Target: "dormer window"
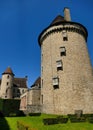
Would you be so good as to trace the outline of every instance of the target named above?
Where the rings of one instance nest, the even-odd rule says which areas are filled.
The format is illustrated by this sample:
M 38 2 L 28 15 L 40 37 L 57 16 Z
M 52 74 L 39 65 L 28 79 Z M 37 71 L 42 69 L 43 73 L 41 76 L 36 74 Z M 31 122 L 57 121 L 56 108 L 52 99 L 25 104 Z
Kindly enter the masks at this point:
M 62 31 L 63 41 L 67 41 L 68 39 L 66 30 L 64 30 Z
M 59 61 L 56 61 L 57 66 L 57 70 L 63 70 L 62 60 L 57 60 Z
M 59 78 L 57 77 L 53 77 L 53 85 L 54 89 L 60 88 L 59 87 Z
M 62 56 L 66 56 L 66 51 L 65 47 L 60 47 L 60 55 Z

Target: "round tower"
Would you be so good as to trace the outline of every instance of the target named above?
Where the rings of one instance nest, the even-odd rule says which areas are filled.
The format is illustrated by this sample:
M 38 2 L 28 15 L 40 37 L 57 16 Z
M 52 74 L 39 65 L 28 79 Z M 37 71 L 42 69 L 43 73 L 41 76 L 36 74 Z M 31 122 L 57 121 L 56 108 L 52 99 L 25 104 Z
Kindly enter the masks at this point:
M 12 93 L 13 81 L 14 75 L 10 67 L 9 67 L 4 71 L 6 72 L 2 73 L 1 87 L 0 94 L 1 92 L 0 96 L 1 95 L 0 97 L 3 98 L 9 98 L 7 99 L 12 98 Z
M 86 44 L 88 35 L 87 31 L 85 27 L 79 23 L 73 22 L 71 21 L 69 8 L 65 8 L 64 10 L 64 14 L 65 16 L 63 17 L 59 14 L 47 28 L 43 30 L 39 37 L 38 41 L 41 48 L 41 86 L 42 100 L 41 98 L 42 104 L 42 111 L 43 113 L 64 114 L 72 114 L 76 112 L 77 111 L 83 111 L 83 113 L 93 113 L 93 77 L 92 68 Z

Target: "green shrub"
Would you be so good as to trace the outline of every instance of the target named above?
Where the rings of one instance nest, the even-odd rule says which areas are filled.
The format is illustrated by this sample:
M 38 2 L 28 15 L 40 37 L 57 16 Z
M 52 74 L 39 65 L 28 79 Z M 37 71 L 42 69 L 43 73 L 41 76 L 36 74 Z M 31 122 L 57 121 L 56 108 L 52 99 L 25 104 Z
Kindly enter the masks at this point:
M 63 116 L 59 116 L 56 118 L 49 118 L 43 119 L 43 120 L 44 125 L 49 125 L 62 123 L 67 123 L 68 122 L 68 118 L 63 118 Z
M 21 117 L 26 116 L 23 111 L 19 110 L 17 113 L 17 116 Z
M 93 117 L 93 114 L 83 114 L 82 116 L 86 118 Z
M 57 118 L 58 123 L 67 123 L 68 122 L 68 118 Z
M 12 117 L 16 117 L 17 115 L 17 113 L 9 113 L 9 115 L 7 116 Z
M 20 100 L 18 99 L 0 99 L 0 110 L 3 114 L 5 116 L 13 115 L 10 113 L 14 113 L 13 114 L 18 112 L 19 110 L 20 104 Z
M 0 117 L 4 117 L 3 113 L 0 111 Z
M 40 116 L 42 114 L 40 113 L 29 113 L 29 116 Z
M 71 118 L 77 118 L 76 114 L 68 114 L 68 117 Z
M 43 119 L 44 126 L 45 125 L 49 125 L 58 124 L 58 120 L 55 118 L 45 118 L 47 119 Z
M 89 117 L 88 120 L 89 123 L 93 123 L 93 117 Z
M 86 122 L 86 118 L 84 117 L 76 118 L 78 117 L 74 117 L 70 118 L 71 123 L 75 123 L 82 122 Z

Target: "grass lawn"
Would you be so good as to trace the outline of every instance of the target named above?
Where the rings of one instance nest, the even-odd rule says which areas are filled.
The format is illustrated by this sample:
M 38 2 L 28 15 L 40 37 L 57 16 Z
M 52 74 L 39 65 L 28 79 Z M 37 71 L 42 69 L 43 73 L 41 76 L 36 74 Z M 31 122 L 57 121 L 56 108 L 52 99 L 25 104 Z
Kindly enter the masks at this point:
M 47 125 L 45 126 L 42 121 L 43 118 L 55 117 L 56 116 L 42 114 L 41 116 L 36 116 L 30 117 L 32 116 L 22 117 L 6 117 L 5 119 L 5 123 L 7 122 L 7 125 L 8 127 L 5 126 L 5 124 L 2 125 L 1 126 L 2 122 L 0 117 L 0 129 L 3 130 L 17 130 L 17 129 L 16 125 L 17 121 L 22 121 L 24 122 L 33 128 L 37 128 L 39 130 L 93 130 L 93 124 L 87 122 L 83 123 L 70 123 L 70 121 L 67 122 L 69 123 L 63 124 L 49 125 Z

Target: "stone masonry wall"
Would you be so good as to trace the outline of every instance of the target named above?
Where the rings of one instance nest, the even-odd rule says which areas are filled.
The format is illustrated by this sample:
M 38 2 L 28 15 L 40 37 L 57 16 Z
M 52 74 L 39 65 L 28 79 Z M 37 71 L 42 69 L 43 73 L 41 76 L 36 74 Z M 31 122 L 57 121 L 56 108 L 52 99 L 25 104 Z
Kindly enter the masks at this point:
M 71 31 L 67 31 L 68 41 L 63 41 L 62 31 L 58 32 L 57 31 L 54 33 L 52 33 L 47 37 L 44 40 L 41 47 L 42 62 L 41 66 L 43 69 L 41 73 L 42 75 L 42 82 L 43 82 L 41 94 L 43 95 L 43 111 L 44 113 L 63 114 L 67 114 L 74 113 L 76 109 L 77 110 L 83 110 L 84 113 L 93 113 L 93 103 L 93 91 L 91 91 L 93 88 L 93 84 L 92 86 L 86 85 L 89 83 L 93 83 L 93 79 L 92 68 L 89 57 L 85 39 L 80 33 Z M 56 76 L 60 77 L 59 78 L 59 88 L 54 90 L 52 82 L 52 78 Z M 57 61 L 60 60 L 62 60 L 63 68 L 63 70 L 61 70 L 57 71 L 57 67 L 56 62 Z M 60 56 L 60 47 L 65 47 L 66 49 L 66 56 Z M 57 28 L 60 26 L 57 26 L 49 28 L 49 30 L 52 30 L 52 28 Z

